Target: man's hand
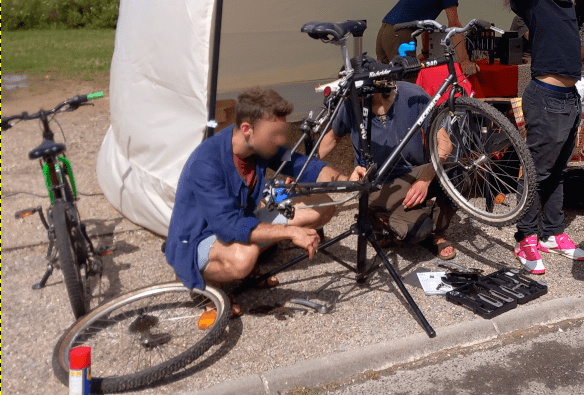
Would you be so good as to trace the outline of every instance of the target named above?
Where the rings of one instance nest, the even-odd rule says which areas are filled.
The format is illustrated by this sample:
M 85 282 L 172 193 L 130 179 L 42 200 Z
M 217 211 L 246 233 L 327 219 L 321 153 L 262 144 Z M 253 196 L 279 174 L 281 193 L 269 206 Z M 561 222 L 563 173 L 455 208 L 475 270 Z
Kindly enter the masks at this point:
M 480 67 L 475 63 L 468 60 L 464 60 L 459 63 L 463 72 L 466 76 L 470 76 L 478 72 L 480 72 Z
M 358 181 L 363 178 L 366 173 L 367 169 L 365 167 L 361 166 L 357 166 L 354 170 L 350 177 L 349 176 L 349 181 Z
M 316 230 L 308 228 L 298 227 L 294 227 L 293 234 L 291 240 L 295 245 L 301 248 L 305 249 L 310 259 L 312 259 L 317 251 L 320 239 Z
M 403 202 L 403 206 L 406 208 L 410 208 L 415 206 L 424 202 L 428 193 L 428 189 L 431 181 L 429 181 L 418 179 L 409 189 Z

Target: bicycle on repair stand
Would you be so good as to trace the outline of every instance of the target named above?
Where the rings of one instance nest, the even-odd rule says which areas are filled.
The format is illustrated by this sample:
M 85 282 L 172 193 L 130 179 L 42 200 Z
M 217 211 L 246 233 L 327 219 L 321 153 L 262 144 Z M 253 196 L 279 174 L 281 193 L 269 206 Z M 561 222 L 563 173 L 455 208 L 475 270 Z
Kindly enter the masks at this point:
M 402 150 L 429 119 L 428 145 L 431 163 L 443 189 L 455 204 L 470 216 L 488 225 L 503 226 L 512 224 L 523 218 L 533 203 L 536 187 L 535 167 L 524 139 L 509 120 L 492 106 L 479 100 L 465 96 L 464 90 L 458 83 L 453 57 L 455 53 L 452 37 L 456 34 L 493 28 L 491 23 L 474 19 L 462 28 L 448 28 L 431 19 L 395 25 L 395 29 L 414 28 L 413 36 L 437 30 L 446 34 L 440 43 L 444 48 L 444 57 L 421 62 L 417 57 L 395 57 L 390 64 L 379 63 L 363 54 L 351 62 L 346 41 L 351 35 L 360 36 L 366 28 L 365 21 L 349 21 L 341 23 L 313 22 L 305 24 L 301 30 L 313 38 L 340 46 L 345 68 L 339 75 L 340 79 L 324 86 L 324 105 L 318 116 L 305 118 L 300 128 L 303 134 L 293 148 L 292 153 L 304 142 L 309 159 L 317 156 L 318 147 L 346 101 L 350 101 L 359 133 L 359 156 L 367 169 L 366 176 L 359 182 L 292 183 L 286 184 L 277 179 L 283 166 L 266 183 L 268 209 L 278 210 L 290 219 L 296 209 L 341 203 L 359 197 L 359 211 L 354 225 L 344 233 L 320 245 L 319 252 L 327 253 L 325 249 L 351 235 L 358 235 L 356 268 L 352 268 L 359 283 L 365 281 L 366 276 L 376 269 L 375 264 L 367 269 L 366 252 L 368 242 L 373 247 L 430 337 L 435 334 L 376 241 L 373 228 L 368 217 L 368 199 L 371 192 L 380 190 L 388 174 L 400 159 Z M 378 168 L 371 155 L 371 135 L 372 107 L 374 94 L 395 90 L 393 81 L 415 77 L 421 69 L 447 65 L 449 73 L 438 90 L 399 143 Z M 283 190 L 288 197 L 309 195 L 317 193 L 354 193 L 345 199 L 318 205 L 295 207 L 292 199 L 282 199 Z M 239 292 L 274 275 L 307 258 L 304 254 L 255 279 L 248 281 L 234 292 Z M 435 108 L 436 104 L 447 89 L 451 88 L 447 101 Z
M 2 131 L 8 130 L 19 121 L 39 119 L 43 138 L 42 144 L 28 153 L 30 160 L 39 160 L 51 204 L 47 210 L 46 218 L 41 206 L 20 211 L 15 214 L 15 218 L 23 218 L 38 212 L 42 223 L 48 232 L 49 245 L 46 257 L 48 262 L 46 271 L 40 282 L 34 285 L 32 289 L 40 289 L 44 287 L 56 264 L 60 267 L 75 319 L 82 317 L 89 311 L 92 285 L 90 280 L 95 276 L 101 276 L 102 270 L 101 256 L 111 252 L 111 250 L 96 251 L 86 232 L 85 225 L 81 222 L 76 203 L 77 197 L 76 185 L 71 163 L 65 155 L 66 145 L 54 141 L 54 135 L 49 124 L 58 113 L 74 111 L 84 105 L 93 105 L 87 101 L 103 97 L 103 92 L 98 92 L 88 95 L 77 95 L 61 103 L 51 110 L 47 111 L 41 110 L 33 114 L 24 113 L 2 119 L 1 124 Z

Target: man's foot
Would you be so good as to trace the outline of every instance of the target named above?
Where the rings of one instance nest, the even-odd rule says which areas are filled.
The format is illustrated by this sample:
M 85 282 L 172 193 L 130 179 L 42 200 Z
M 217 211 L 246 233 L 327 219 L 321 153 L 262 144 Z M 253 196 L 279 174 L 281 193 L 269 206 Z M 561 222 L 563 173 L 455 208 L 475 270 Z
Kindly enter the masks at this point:
M 540 240 L 539 245 L 539 249 L 544 252 L 553 253 L 559 254 L 578 261 L 584 261 L 584 250 L 577 247 L 567 234 L 563 233 L 558 235 L 548 237 L 547 240 Z
M 456 255 L 456 250 L 451 242 L 442 237 L 437 237 L 431 236 L 419 243 L 432 252 L 435 255 L 439 258 L 443 260 L 448 260 L 453 259 Z
M 231 316 L 232 318 L 239 317 L 244 314 L 243 313 L 242 309 L 239 304 L 236 303 L 232 297 L 233 296 L 229 296 L 229 297 L 231 304 Z M 222 283 L 212 280 L 204 280 L 208 283 L 220 289 L 222 288 Z M 206 306 L 206 311 L 214 310 L 215 306 L 213 304 Z
M 243 312 L 241 306 L 237 303 L 234 300 L 230 295 L 229 297 L 231 304 L 231 317 L 234 318 L 239 317 L 243 315 Z
M 256 285 L 257 288 L 265 289 L 270 288 L 277 287 L 275 286 L 279 285 L 279 281 L 276 276 L 270 276 L 268 279 L 261 282 Z
M 538 239 L 536 235 L 532 235 L 524 238 L 514 250 L 514 255 L 521 263 L 526 270 L 533 274 L 545 274 L 545 269 L 538 248 Z

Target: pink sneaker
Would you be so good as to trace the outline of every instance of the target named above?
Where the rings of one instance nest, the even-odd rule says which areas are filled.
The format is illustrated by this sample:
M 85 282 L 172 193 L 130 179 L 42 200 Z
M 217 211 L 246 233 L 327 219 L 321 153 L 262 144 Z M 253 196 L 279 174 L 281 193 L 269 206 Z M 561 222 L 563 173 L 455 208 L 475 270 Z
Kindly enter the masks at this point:
M 577 247 L 567 234 L 562 233 L 562 234 L 551 236 L 546 240 L 541 240 L 539 244 L 539 249 L 544 252 L 552 253 L 556 253 L 578 261 L 584 261 L 584 250 Z
M 515 257 L 518 258 L 521 263 L 526 270 L 533 274 L 545 274 L 545 268 L 538 250 L 538 239 L 536 235 L 532 235 L 524 238 L 514 250 Z

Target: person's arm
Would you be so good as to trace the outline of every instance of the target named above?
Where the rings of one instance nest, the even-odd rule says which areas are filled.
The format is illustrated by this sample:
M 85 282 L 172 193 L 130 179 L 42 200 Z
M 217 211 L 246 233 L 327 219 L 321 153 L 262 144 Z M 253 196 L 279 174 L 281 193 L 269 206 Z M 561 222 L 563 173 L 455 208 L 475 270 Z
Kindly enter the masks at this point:
M 435 176 L 435 174 L 431 166 L 429 166 L 410 187 L 403 202 L 403 207 L 410 208 L 422 203 L 426 200 L 429 186 Z M 451 152 L 453 148 L 452 144 L 445 129 L 441 128 L 438 133 L 437 145 L 439 157 L 441 162 L 444 163 Z
M 475 74 L 476 72 L 480 71 L 478 67 L 475 63 L 471 62 L 469 58 L 466 50 L 466 46 L 462 34 L 458 34 L 453 37 L 453 43 L 458 56 L 461 67 L 464 74 L 469 75 Z M 445 10 L 448 21 L 448 27 L 462 27 L 462 24 L 460 23 L 457 11 L 457 6 L 453 6 L 446 9 Z
M 250 232 L 261 222 L 254 216 L 240 216 L 240 208 L 241 202 L 239 196 L 232 196 L 229 191 L 228 182 L 221 168 L 214 163 L 210 163 L 203 161 L 196 161 L 191 164 L 188 181 L 191 191 L 200 207 L 206 207 L 201 213 L 214 234 L 222 241 L 226 243 L 234 242 L 248 243 Z
M 427 60 L 429 57 L 429 35 L 427 32 L 423 32 L 421 36 L 422 44 L 422 48 L 421 53 L 417 57 L 421 60 Z
M 285 240 L 290 240 L 298 247 L 305 249 L 310 259 L 312 259 L 317 250 L 320 239 L 316 230 L 297 226 L 266 223 L 259 223 L 251 232 L 249 238 L 249 243 L 258 244 L 266 242 L 277 242 Z
M 318 151 L 320 159 L 323 159 L 337 146 L 341 139 L 341 137 L 336 136 L 332 128 L 326 133 L 321 142 L 319 146 Z

